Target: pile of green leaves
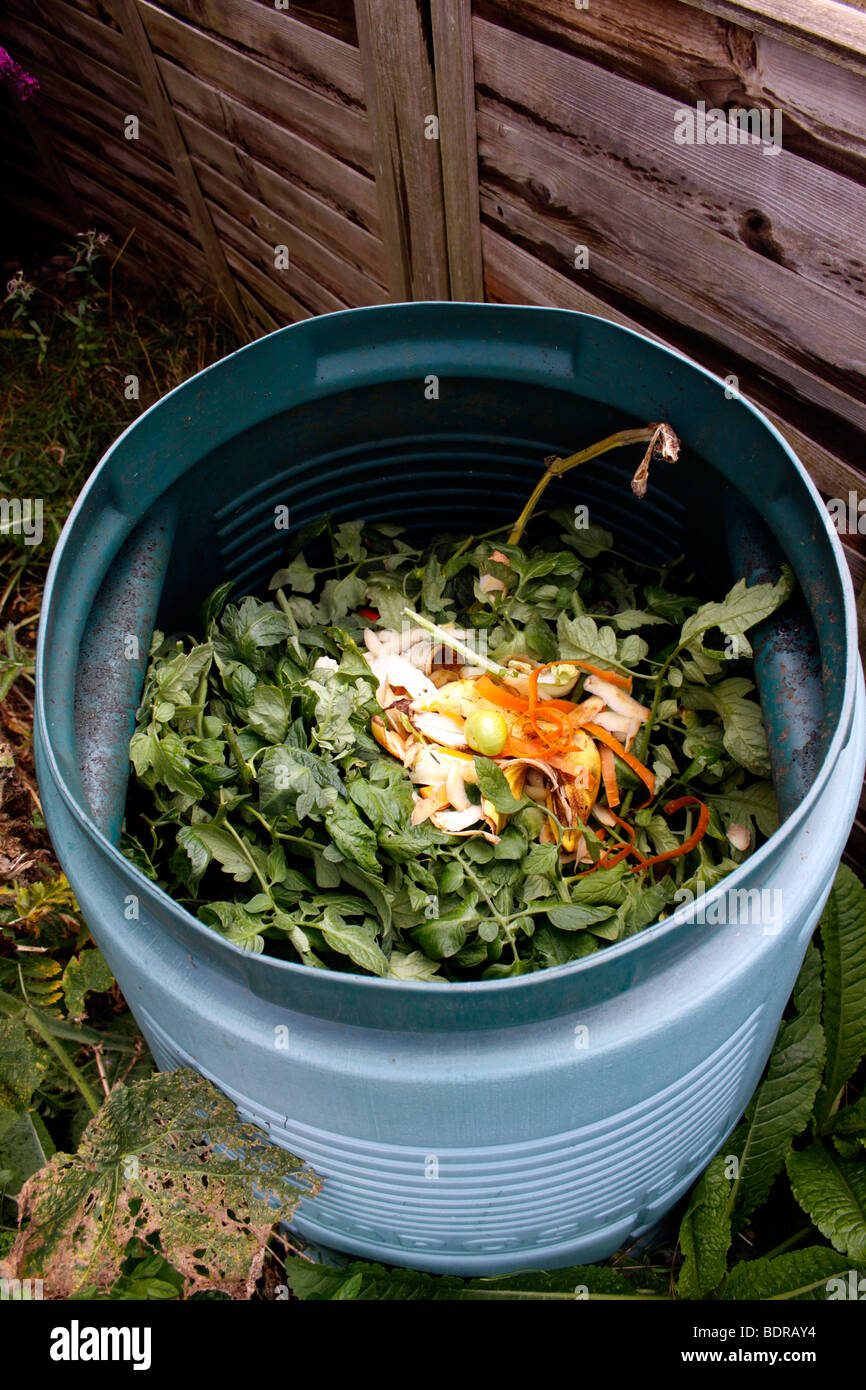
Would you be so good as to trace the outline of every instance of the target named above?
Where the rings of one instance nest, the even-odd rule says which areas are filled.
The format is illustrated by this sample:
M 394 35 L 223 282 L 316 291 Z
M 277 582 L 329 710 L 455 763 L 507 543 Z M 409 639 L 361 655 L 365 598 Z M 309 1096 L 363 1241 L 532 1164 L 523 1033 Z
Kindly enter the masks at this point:
M 738 582 L 722 601 L 706 603 L 678 591 L 673 565 L 655 570 L 620 561 L 609 533 L 596 526 L 576 528 L 569 513 L 552 513 L 541 542 L 525 550 L 486 538 L 440 536 L 419 551 L 397 526 L 318 521 L 297 535 L 286 565 L 272 579 L 275 603 L 250 596 L 229 604 L 230 585 L 223 585 L 204 605 L 202 642 L 155 633 L 131 751 L 137 785 L 127 819 L 125 852 L 142 870 L 194 914 L 239 947 L 324 967 L 410 980 L 496 979 L 563 964 L 641 931 L 667 913 L 679 887 L 710 887 L 743 860 L 726 837 L 732 822 L 748 829 L 751 848 L 777 825 L 765 732 L 749 674 L 751 650 L 744 634 L 778 607 L 792 589 L 786 572 L 775 585 Z M 656 774 L 656 800 L 633 813 L 637 848 L 649 856 L 677 848 L 691 833 L 691 812 L 680 830 L 660 810 L 673 793 L 697 795 L 711 807 L 710 829 L 699 847 L 656 881 L 650 871 L 633 872 L 627 861 L 582 877 L 564 869 L 558 847 L 536 841 L 543 815 L 533 803 L 515 799 L 495 762 L 476 758 L 480 794 L 511 818 L 497 842 L 447 836 L 427 822 L 412 827 L 413 789 L 401 766 L 372 740 L 376 682 L 363 654 L 364 604 L 377 610 L 381 627 L 400 630 L 410 608 L 436 623 L 477 629 L 494 661 L 525 653 L 540 661 L 575 658 L 633 677 L 635 695 L 653 709 L 634 750 Z M 507 586 L 491 603 L 478 587 L 481 574 L 493 574 Z M 587 826 L 588 849 L 597 862 L 605 846 Z M 630 769 L 618 762 L 620 787 L 639 786 Z M 307 562 L 312 546 L 322 563 Z

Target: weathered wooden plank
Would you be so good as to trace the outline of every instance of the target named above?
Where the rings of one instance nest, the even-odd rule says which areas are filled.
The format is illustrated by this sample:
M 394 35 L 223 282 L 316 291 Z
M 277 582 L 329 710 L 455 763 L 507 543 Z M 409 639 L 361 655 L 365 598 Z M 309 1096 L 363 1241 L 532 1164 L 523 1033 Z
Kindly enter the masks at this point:
M 200 287 L 208 278 L 208 268 L 203 254 L 194 241 L 185 239 L 157 217 L 152 208 L 146 208 L 133 196 L 139 191 L 129 187 L 129 181 L 115 174 L 110 188 L 86 172 L 81 163 L 69 163 L 70 177 L 80 197 L 100 222 L 117 229 L 120 244 L 133 226 L 138 247 L 164 269 L 171 266 L 172 274 L 180 275 L 187 283 Z
M 572 0 L 476 0 L 473 11 L 480 19 L 527 37 L 541 39 L 552 47 L 585 56 L 639 82 L 693 103 L 701 97 L 715 105 L 737 95 L 739 75 L 732 53 L 730 29 L 722 19 L 682 5 L 682 0 L 591 0 L 587 7 L 578 9 Z
M 372 158 L 367 115 L 286 76 L 278 76 L 256 60 L 139 0 L 139 9 L 156 53 L 173 64 L 169 69 L 163 60 L 159 65 L 172 99 L 183 106 L 184 74 L 188 72 L 267 117 L 272 122 L 291 128 L 364 172 L 370 172 Z M 117 5 L 131 0 L 112 0 Z
M 255 294 L 257 302 L 264 306 L 268 331 L 272 331 L 313 316 L 312 312 L 292 296 L 278 290 L 266 277 L 227 242 L 227 255 L 235 271 L 250 294 Z
M 245 287 L 265 308 L 270 320 L 269 331 L 312 316 L 312 311 L 293 296 L 277 285 L 256 266 L 251 263 L 230 241 L 226 241 L 226 253 L 231 265 Z
M 789 44 L 813 52 L 830 61 L 866 74 L 866 13 L 838 0 L 683 0 L 688 4 L 748 29 L 780 39 Z
M 105 161 L 106 170 L 115 167 L 126 172 L 166 208 L 175 223 L 187 226 L 189 236 L 195 236 L 187 221 L 185 209 L 172 172 L 162 161 L 162 152 L 154 132 L 143 125 L 141 138 L 137 143 L 123 139 L 123 110 L 98 96 L 88 87 L 82 86 L 32 60 L 28 59 L 47 99 L 45 106 L 46 126 L 65 159 L 81 150 L 85 153 L 94 152 Z M 69 117 L 70 110 L 76 113 L 74 123 Z
M 96 151 L 55 130 L 54 137 L 67 165 L 71 179 L 77 188 L 83 178 L 87 178 L 86 191 L 91 204 L 99 188 L 106 208 L 115 210 L 121 220 L 132 211 L 144 215 L 156 238 L 168 233 L 167 244 L 164 250 L 157 242 L 150 251 L 165 265 L 171 265 L 181 243 L 191 248 L 190 263 L 204 269 L 205 262 L 186 211 L 169 200 L 160 196 L 159 190 L 148 186 L 134 167 L 121 168 L 119 164 L 107 164 Z
M 276 213 L 208 165 L 196 161 L 196 170 L 203 189 L 211 202 L 219 205 L 263 241 L 270 243 L 272 263 L 276 246 L 286 246 L 292 264 L 300 263 L 326 288 L 330 288 L 341 301 L 353 307 L 385 302 L 388 296 L 382 286 L 292 223 L 289 217 Z M 281 272 L 274 270 L 275 278 L 280 279 Z
M 7 132 L 2 153 L 2 168 L 4 180 L 4 202 L 7 216 L 13 216 L 17 226 L 24 217 L 43 232 L 44 238 L 55 239 L 57 231 L 68 237 L 80 228 L 80 223 L 71 224 L 66 210 L 46 188 L 41 170 L 35 166 L 32 149 L 23 132 Z
M 226 309 L 243 335 L 247 335 L 249 326 L 196 175 L 143 23 L 137 0 L 112 0 L 113 12 L 119 20 L 125 37 L 131 48 L 139 80 L 152 116 L 156 121 L 162 143 L 171 164 L 188 212 L 212 276 L 219 290 Z
M 495 122 L 499 101 L 507 105 L 507 138 L 514 143 L 522 127 L 535 134 L 547 130 L 557 137 L 557 148 L 616 178 L 624 191 L 650 196 L 760 256 L 754 273 L 763 274 L 763 261 L 773 261 L 826 288 L 866 303 L 866 188 L 784 149 L 784 116 L 782 120 L 782 149 L 770 144 L 770 153 L 750 145 L 682 145 L 675 138 L 683 108 L 674 99 L 608 72 L 594 64 L 527 39 L 516 39 L 494 26 L 475 20 L 477 84 L 492 98 L 481 103 Z M 543 191 L 547 169 L 539 165 L 538 180 Z M 866 107 L 862 119 L 866 139 Z
M 299 21 L 356 47 L 358 43 L 353 0 L 315 0 L 311 3 L 306 0 L 291 0 L 291 13 Z M 256 0 L 263 5 L 273 4 L 273 0 Z
M 296 18 L 294 4 L 280 10 L 254 0 L 158 0 L 158 8 L 199 30 L 239 47 L 261 64 L 275 69 L 343 104 L 365 109 L 360 59 L 357 48 L 310 26 Z
M 189 74 L 162 60 L 169 88 L 175 94 L 175 106 L 182 129 L 194 148 L 209 162 L 216 162 L 209 151 L 213 148 L 208 138 L 211 131 L 236 148 L 240 162 L 246 154 L 293 182 L 297 182 L 323 201 L 373 235 L 378 235 L 379 217 L 375 186 L 372 178 L 343 163 L 295 133 L 282 127 Z
M 209 203 L 214 220 L 227 246 L 231 244 L 237 252 L 258 269 L 263 277 L 259 284 L 262 290 L 266 281 L 272 285 L 275 294 L 284 294 L 297 299 L 315 314 L 335 311 L 348 307 L 345 301 L 324 286 L 298 262 L 293 261 L 285 271 L 275 270 L 273 247 L 251 231 L 217 203 Z
M 501 28 L 585 58 L 620 75 L 691 105 L 701 98 L 709 107 L 752 106 L 778 107 L 784 114 L 785 146 L 807 159 L 864 182 L 866 178 L 866 153 L 858 141 L 849 137 L 845 121 L 851 105 L 839 88 L 848 82 L 852 95 L 860 86 L 860 76 L 807 51 L 731 23 L 676 0 L 596 0 L 578 10 L 571 0 L 474 0 L 473 13 Z M 767 50 L 782 52 L 785 60 L 767 60 Z M 777 68 L 798 69 L 790 81 Z
M 84 91 L 93 92 L 108 104 L 114 104 L 116 128 L 123 134 L 123 119 L 126 114 L 138 114 L 141 124 L 138 147 L 167 162 L 154 122 L 146 120 L 146 103 L 141 87 L 111 67 L 90 57 L 87 53 L 37 26 L 16 18 L 14 32 L 15 46 L 42 82 L 49 82 L 56 75 L 66 78 Z M 73 123 L 76 107 L 73 103 L 67 116 Z
M 671 338 L 666 339 L 654 332 L 637 316 L 611 305 L 588 289 L 543 262 L 487 225 L 482 230 L 487 297 L 496 302 L 552 305 L 597 315 L 638 331 L 682 350 L 682 345 Z M 819 489 L 828 496 L 847 496 L 848 489 L 863 490 L 864 475 L 845 460 L 833 454 L 778 413 L 780 403 L 778 392 L 773 398 L 775 409 L 768 403 L 769 395 L 763 382 L 751 378 L 741 383 L 743 394 L 754 400 L 786 437 L 809 471 Z M 856 563 L 861 565 L 866 578 L 866 562 L 850 546 L 847 551 L 853 572 Z M 703 364 L 719 375 L 719 362 L 706 359 Z
M 36 153 L 43 166 L 49 186 L 53 187 L 55 194 L 64 206 L 71 221 L 81 225 L 83 209 L 71 184 L 62 162 L 58 159 L 55 145 L 48 135 L 41 116 L 41 108 L 46 107 L 45 98 L 37 96 L 20 103 L 20 117 L 29 135 Z
M 437 107 L 439 115 L 442 174 L 451 298 L 472 301 L 483 300 L 483 273 L 481 249 L 477 141 L 475 118 L 475 90 L 471 17 L 471 0 L 432 0 L 431 10 Z
M 119 30 L 81 10 L 78 5 L 69 4 L 62 0 L 6 0 L 6 6 L 10 14 L 40 27 L 46 32 L 76 46 L 90 57 L 100 61 L 130 80 L 136 81 L 135 71 Z
M 436 100 L 431 61 L 423 20 L 421 0 L 356 0 L 356 17 L 374 153 L 374 166 L 391 294 L 395 299 L 445 299 L 449 297 L 447 250 L 439 141 L 430 137 L 429 117 L 436 117 Z
M 183 97 L 198 119 L 194 126 L 182 111 L 177 112 L 184 134 L 194 151 L 221 167 L 211 135 L 235 151 L 239 176 L 249 152 L 259 157 L 263 168 L 270 168 L 290 182 L 300 183 L 299 202 L 303 203 L 304 189 L 357 227 L 360 239 L 378 239 L 378 209 L 373 180 L 298 135 L 271 122 L 189 75 L 183 87 Z M 43 61 L 42 74 L 49 80 L 58 66 L 82 86 L 68 90 L 65 100 L 72 110 L 80 110 L 82 101 L 88 101 L 91 114 L 99 105 L 101 125 L 122 130 L 122 117 L 127 113 L 143 115 L 143 96 L 138 84 L 35 26 L 22 24 L 22 30 L 32 41 L 29 50 Z M 153 125 L 143 119 L 136 150 L 146 149 L 164 159 Z M 105 25 L 96 25 L 120 45 L 123 41 Z M 103 98 L 107 96 L 117 104 L 115 112 Z M 72 7 L 53 0 L 66 14 Z
M 263 335 L 284 326 L 271 313 L 244 282 L 237 266 L 233 265 L 232 267 L 242 300 L 249 317 L 261 327 Z
M 231 142 L 183 114 L 182 127 L 190 151 L 199 162 L 208 164 L 230 181 L 233 187 L 243 191 L 302 230 L 317 238 L 381 286 L 385 280 L 383 248 L 379 237 L 372 234 L 352 217 L 312 193 L 296 179 L 289 180 L 249 154 L 240 144 Z M 321 175 L 321 159 L 311 147 L 306 147 Z M 341 175 L 346 166 L 336 165 L 337 172 Z
M 807 131 L 814 143 L 806 149 L 802 140 L 797 138 L 797 149 L 814 157 L 830 159 L 838 164 L 847 152 L 857 160 L 850 167 L 855 176 L 866 182 L 866 109 L 863 74 L 838 66 L 816 55 L 765 35 L 756 35 L 752 48 L 753 62 L 742 66 L 747 94 L 779 108 L 795 121 L 798 128 Z
M 482 155 L 482 210 L 489 218 L 531 244 L 547 248 L 552 262 L 573 266 L 576 246 L 588 246 L 592 273 L 614 289 L 722 343 L 779 377 L 784 376 L 800 396 L 866 429 L 866 403 L 862 398 L 862 376 L 866 351 L 866 316 L 863 311 L 766 259 L 754 257 L 725 238 L 645 197 L 640 198 L 610 175 L 563 154 L 551 139 L 507 129 L 503 120 L 489 121 L 480 111 L 479 132 Z
M 168 218 L 174 226 L 183 226 L 188 235 L 195 236 L 172 173 L 162 165 L 143 157 L 127 142 L 90 121 L 80 110 L 74 131 L 65 125 L 62 112 L 55 109 L 50 127 L 51 137 L 65 160 L 81 160 L 110 187 L 114 170 L 127 177 L 153 199 L 160 213 Z

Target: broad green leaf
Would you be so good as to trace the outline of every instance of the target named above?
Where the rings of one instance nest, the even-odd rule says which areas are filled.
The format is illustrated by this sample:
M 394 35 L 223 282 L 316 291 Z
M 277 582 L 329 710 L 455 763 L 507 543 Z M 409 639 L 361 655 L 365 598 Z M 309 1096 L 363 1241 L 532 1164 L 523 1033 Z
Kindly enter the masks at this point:
M 154 737 L 152 748 L 152 770 L 156 781 L 166 786 L 170 791 L 179 793 L 195 802 L 202 798 L 202 788 L 192 774 L 191 767 L 181 740 L 171 729 L 163 729 L 158 736 Z
M 62 977 L 63 989 L 69 1014 L 74 1018 L 80 1018 L 84 1015 L 85 997 L 89 991 L 104 992 L 111 988 L 114 983 L 114 977 L 99 949 L 91 948 L 82 951 L 78 957 L 72 957 L 67 964 Z
M 746 1260 L 731 1269 L 721 1297 L 725 1300 L 783 1301 L 823 1301 L 849 1297 L 851 1264 L 849 1259 L 826 1247 L 814 1246 L 773 1257 Z M 863 1270 L 854 1270 L 855 1281 L 862 1275 Z
M 224 871 L 234 877 L 236 882 L 245 883 L 252 877 L 254 870 L 249 856 L 229 831 L 210 823 L 184 827 L 177 835 L 177 842 L 188 854 L 196 871 L 201 863 L 202 851 L 219 863 Z
M 264 950 L 264 938 L 261 934 L 263 925 L 262 919 L 252 914 L 240 904 L 228 901 L 203 903 L 198 910 L 199 918 L 208 925 L 213 926 L 229 941 L 242 949 L 258 954 Z
M 463 1280 L 455 1276 L 434 1276 L 403 1268 L 387 1269 L 380 1265 L 357 1262 L 341 1267 L 314 1264 L 292 1257 L 286 1264 L 287 1279 L 290 1287 L 300 1300 L 332 1301 L 350 1296 L 360 1301 L 573 1301 L 598 1296 L 634 1298 L 636 1288 L 624 1275 L 611 1268 L 599 1265 L 580 1266 L 549 1272 L 529 1272 L 520 1274 Z
M 289 588 L 296 593 L 305 594 L 312 593 L 316 586 L 316 574 L 307 563 L 302 552 L 285 567 L 275 572 L 269 583 L 269 589 L 274 590 L 278 588 Z
M 756 701 L 747 698 L 747 693 L 754 688 L 751 682 L 741 677 L 731 677 L 711 687 L 683 686 L 680 696 L 681 704 L 688 709 L 710 709 L 721 717 L 724 727 L 723 742 L 726 749 L 737 762 L 759 777 L 768 777 L 770 773 L 769 754 L 760 706 Z
M 85 1284 L 105 1289 L 121 1274 L 128 1240 L 158 1234 L 162 1254 L 187 1280 L 187 1293 L 216 1288 L 235 1298 L 249 1298 L 259 1273 L 264 1246 L 276 1222 L 290 1219 L 300 1199 L 318 1192 L 319 1181 L 299 1160 L 268 1142 L 264 1132 L 240 1119 L 232 1103 L 203 1078 L 185 1069 L 114 1088 L 86 1129 L 76 1154 L 57 1154 L 24 1185 L 19 1197 L 20 1230 L 8 1259 L 13 1278 L 42 1277 L 50 1281 L 52 1298 L 66 1299 Z
M 844 1087 L 866 1051 L 866 889 L 847 866 L 841 865 L 838 871 L 820 922 L 824 968 L 824 1028 L 827 1046 L 825 1077 L 815 1110 L 820 1122 L 826 1122 Z
M 664 624 L 668 622 L 667 618 L 646 610 L 630 609 L 625 609 L 612 615 L 611 620 L 620 631 L 628 632 L 643 626 Z
M 362 603 L 366 593 L 366 581 L 355 574 L 350 574 L 340 579 L 332 579 L 327 581 L 323 588 L 318 610 L 319 619 L 325 625 L 342 621 L 348 614 Z
M 454 955 L 465 945 L 467 935 L 466 924 L 460 920 L 460 915 L 456 913 L 453 918 L 432 920 L 412 929 L 411 934 L 413 940 L 419 945 L 426 955 L 436 960 L 444 959 Z
M 364 553 L 362 545 L 362 538 L 363 522 L 358 521 L 340 523 L 337 527 L 334 536 L 334 554 L 336 559 L 348 558 L 352 563 L 357 563 L 361 560 Z
M 264 739 L 273 744 L 281 744 L 286 736 L 289 720 L 289 712 L 283 692 L 277 687 L 258 683 L 252 701 L 244 713 L 247 724 Z
M 524 640 L 530 654 L 543 662 L 551 662 L 556 660 L 559 655 L 558 643 L 554 634 L 548 624 L 536 610 L 530 618 L 524 630 Z
M 222 629 L 232 649 L 228 654 L 252 669 L 258 669 L 261 663 L 262 649 L 284 641 L 291 634 L 291 625 L 285 614 L 273 604 L 261 602 L 254 598 L 248 597 L 243 599 L 239 606 L 226 605 L 221 618 Z M 214 638 L 214 648 L 221 655 L 225 649 L 224 644 L 220 638 Z
M 390 957 L 390 975 L 396 979 L 423 981 L 439 979 L 438 973 L 439 967 L 438 962 L 432 960 L 419 950 L 404 952 L 394 950 Z
M 565 529 L 562 538 L 569 545 L 574 548 L 581 557 L 591 560 L 596 558 L 601 553 L 613 547 L 613 537 L 612 533 L 596 523 L 589 522 L 584 526 L 576 524 L 575 514 L 562 507 L 550 511 L 550 519 L 559 523 Z
M 853 1104 L 835 1112 L 828 1123 L 827 1130 L 834 1135 L 846 1137 L 851 1136 L 866 1139 L 866 1095 L 861 1095 Z
M 778 811 L 774 789 L 771 781 L 766 780 L 752 783 L 744 787 L 723 792 L 706 794 L 705 798 L 709 805 L 716 808 L 722 815 L 726 830 L 731 823 L 742 825 L 750 831 L 753 820 L 763 835 L 770 836 L 779 827 Z
M 837 1250 L 857 1262 L 866 1262 L 866 1160 L 843 1158 L 819 1141 L 815 1141 L 808 1148 L 790 1154 L 787 1161 L 787 1169 L 794 1197 L 816 1226 Z
M 724 1146 L 724 1156 L 736 1156 L 738 1170 L 731 1189 L 731 1200 L 738 1226 L 763 1203 L 777 1174 L 783 1167 L 793 1140 L 807 1126 L 820 1081 L 824 1059 L 824 1041 L 820 1021 L 820 959 L 814 946 L 810 944 L 794 992 L 796 1017 L 782 1023 L 769 1061 L 765 1078 L 750 1101 L 744 1120 Z
M 793 575 L 788 567 L 784 565 L 782 576 L 776 584 L 758 584 L 747 586 L 745 579 L 740 579 L 721 603 L 713 602 L 703 605 L 685 621 L 680 634 L 680 646 L 687 646 L 709 629 L 717 627 L 728 636 L 741 634 L 770 615 L 789 597 L 793 589 Z
M 732 1236 L 729 1212 L 730 1181 L 725 1172 L 725 1159 L 719 1155 L 712 1160 L 695 1187 L 680 1226 L 679 1239 L 685 1258 L 678 1277 L 677 1291 L 680 1298 L 701 1299 L 714 1290 L 724 1279 L 727 1267 L 727 1256 Z
M 618 644 L 615 630 L 610 625 L 599 628 L 594 619 L 585 614 L 571 619 L 566 614 L 560 614 L 557 626 L 561 658 L 590 662 L 629 675 L 629 670 L 618 658 Z
M 534 903 L 534 908 L 544 908 L 551 922 L 560 930 L 569 932 L 580 931 L 608 920 L 613 915 L 615 908 L 609 905 L 594 906 L 590 904 L 563 904 L 555 900 Z
M 230 580 L 225 582 L 217 587 L 204 602 L 201 609 L 201 619 L 203 630 L 207 632 L 212 622 L 219 618 L 229 594 L 234 586 L 235 582 Z
M 156 699 L 177 706 L 187 705 L 196 691 L 202 675 L 209 669 L 214 650 L 209 642 L 193 647 L 189 653 L 180 652 L 176 656 L 158 663 L 155 669 Z
M 537 928 L 532 939 L 533 958 L 544 968 L 566 964 L 572 961 L 594 953 L 599 949 L 599 944 L 594 935 L 583 932 L 562 932 L 555 928 L 545 924 Z
M 699 599 L 693 596 L 683 596 L 671 593 L 659 586 L 644 585 L 644 594 L 648 606 L 654 613 L 659 615 L 669 622 L 684 622 L 685 614 L 691 609 L 697 609 L 699 605 Z
M 476 754 L 474 761 L 478 779 L 478 784 L 482 797 L 492 803 L 498 813 L 510 814 L 519 809 L 522 801 L 514 796 L 502 770 L 488 758 Z
M 386 629 L 399 631 L 401 627 L 406 600 L 402 590 L 384 582 L 370 582 L 367 586 L 367 593 L 373 607 L 379 612 L 381 626 Z
M 325 815 L 325 824 L 328 832 L 337 848 L 345 858 L 355 863 L 364 871 L 375 876 L 381 873 L 377 852 L 378 843 L 376 834 L 366 823 L 349 801 L 338 801 Z
M 388 976 L 390 968 L 388 960 L 377 943 L 375 931 L 361 924 L 347 924 L 333 909 L 325 909 L 321 924 L 321 931 L 329 947 L 338 953 L 346 955 L 362 968 L 378 976 Z
M 625 901 L 627 894 L 627 883 L 632 879 L 627 864 L 624 863 L 607 869 L 599 869 L 584 878 L 578 878 L 570 884 L 571 901 L 576 904 L 594 904 L 618 906 Z M 554 853 L 558 853 L 554 845 Z
M 345 790 L 337 768 L 326 758 L 305 749 L 285 745 L 268 749 L 263 755 L 257 769 L 257 778 L 261 810 L 268 817 L 279 815 L 290 805 L 295 805 L 303 792 L 312 793 L 311 806 L 328 806 L 335 798 L 316 798 L 315 789 L 331 789 L 339 796 L 345 796 Z

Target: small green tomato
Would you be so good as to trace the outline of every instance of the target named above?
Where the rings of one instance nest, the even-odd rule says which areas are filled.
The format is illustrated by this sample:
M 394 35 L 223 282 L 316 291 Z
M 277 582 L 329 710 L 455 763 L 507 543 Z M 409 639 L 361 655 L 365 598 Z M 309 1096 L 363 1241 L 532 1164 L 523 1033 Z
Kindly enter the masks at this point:
M 495 757 L 502 753 L 508 738 L 508 727 L 502 714 L 496 709 L 480 709 L 473 712 L 466 721 L 464 732 L 467 744 L 472 750 L 486 757 Z

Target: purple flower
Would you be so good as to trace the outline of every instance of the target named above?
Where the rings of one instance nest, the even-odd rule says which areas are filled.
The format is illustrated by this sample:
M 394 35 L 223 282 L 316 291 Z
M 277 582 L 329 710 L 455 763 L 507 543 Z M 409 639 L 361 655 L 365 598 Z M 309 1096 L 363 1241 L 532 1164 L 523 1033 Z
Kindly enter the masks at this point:
M 27 100 L 40 87 L 37 79 L 25 71 L 9 54 L 6 49 L 0 46 L 0 84 L 7 82 L 11 85 L 17 96 L 21 101 Z

